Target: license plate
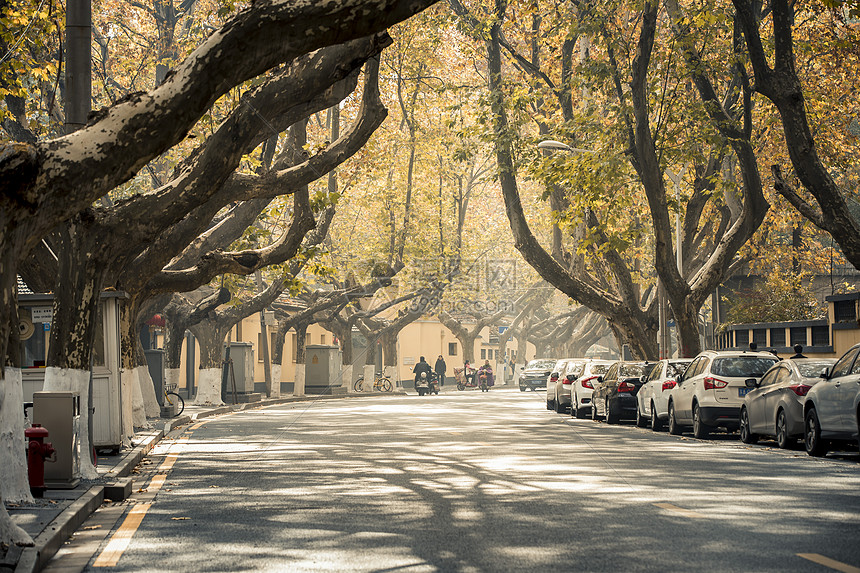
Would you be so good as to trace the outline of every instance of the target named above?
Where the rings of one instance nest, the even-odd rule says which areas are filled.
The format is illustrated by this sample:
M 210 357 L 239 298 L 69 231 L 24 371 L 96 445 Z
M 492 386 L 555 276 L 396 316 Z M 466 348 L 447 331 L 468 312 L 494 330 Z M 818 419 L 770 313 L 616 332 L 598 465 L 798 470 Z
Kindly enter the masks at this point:
M 752 389 L 745 387 L 741 387 L 743 388 L 738 388 L 738 393 L 739 397 L 743 397 Z

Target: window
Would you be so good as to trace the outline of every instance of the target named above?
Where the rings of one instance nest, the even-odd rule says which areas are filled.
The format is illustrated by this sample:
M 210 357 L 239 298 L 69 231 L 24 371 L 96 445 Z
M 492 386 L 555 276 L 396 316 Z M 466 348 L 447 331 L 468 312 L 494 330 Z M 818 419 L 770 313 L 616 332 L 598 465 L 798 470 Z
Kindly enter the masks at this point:
M 762 378 L 760 382 L 760 386 L 762 387 L 771 385 L 777 383 L 777 376 L 778 372 L 783 369 L 775 369 L 770 371 L 764 376 Z
M 852 363 L 858 352 L 858 349 L 853 349 L 844 355 L 834 366 L 832 370 L 831 378 L 841 377 L 847 375 L 850 369 Z
M 485 359 L 487 358 L 486 353 L 486 349 L 481 349 L 481 359 Z
M 326 343 L 326 336 L 325 334 L 321 334 L 320 337 L 320 343 L 321 345 L 325 345 Z
M 786 337 L 785 328 L 775 328 L 771 330 L 771 341 L 770 345 L 776 347 L 782 347 L 786 346 Z
M 767 329 L 753 329 L 753 340 L 758 346 L 762 347 L 767 346 Z
M 854 300 L 848 300 L 844 301 L 834 301 L 834 316 L 835 322 L 852 322 L 857 319 L 856 312 L 856 305 Z
M 450 342 L 452 343 L 448 343 L 448 355 L 451 356 L 455 356 L 458 354 L 458 350 L 457 343 L 455 342 Z
M 749 330 L 736 330 L 736 342 L 735 346 L 739 348 L 742 347 L 748 346 L 749 342 Z
M 256 351 L 258 362 L 264 362 L 263 343 L 263 333 L 258 333 L 257 347 Z
M 827 346 L 830 344 L 829 335 L 829 327 L 826 325 L 822 325 L 820 326 L 812 326 L 811 330 L 812 338 L 812 346 Z
M 790 330 L 790 343 L 792 346 L 798 344 L 807 345 L 807 331 L 806 327 L 791 327 Z

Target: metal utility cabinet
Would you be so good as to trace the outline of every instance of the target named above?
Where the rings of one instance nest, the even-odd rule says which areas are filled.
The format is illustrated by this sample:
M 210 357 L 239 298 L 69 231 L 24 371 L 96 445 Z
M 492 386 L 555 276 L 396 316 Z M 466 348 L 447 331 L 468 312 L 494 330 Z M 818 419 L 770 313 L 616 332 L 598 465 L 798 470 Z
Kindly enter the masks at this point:
M 52 392 L 38 391 L 33 394 L 33 413 L 34 423 L 39 424 L 49 431 L 47 441 L 51 443 L 56 451 L 56 462 L 45 464 L 45 485 L 50 489 L 71 489 L 77 486 L 80 480 L 80 470 L 76 453 L 79 447 L 79 438 L 78 433 L 80 414 L 80 396 L 75 392 Z
M 341 394 L 347 391 L 341 376 L 341 369 L 342 361 L 341 352 L 338 346 L 316 345 L 307 345 L 305 351 L 306 373 L 306 384 L 305 389 L 307 394 Z

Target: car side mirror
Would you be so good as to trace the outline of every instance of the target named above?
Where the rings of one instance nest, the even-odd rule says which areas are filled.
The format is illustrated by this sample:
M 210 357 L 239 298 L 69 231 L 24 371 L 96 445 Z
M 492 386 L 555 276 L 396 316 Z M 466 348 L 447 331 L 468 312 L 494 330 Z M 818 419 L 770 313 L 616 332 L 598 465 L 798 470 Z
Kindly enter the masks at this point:
M 751 378 L 745 380 L 745 385 L 746 387 L 751 389 L 759 387 L 760 383 L 757 379 Z
M 829 378 L 831 373 L 829 367 L 824 367 L 821 372 L 819 376 L 821 378 L 825 379 Z
M 682 374 L 680 374 L 676 376 L 675 380 L 678 385 L 682 384 L 682 383 L 684 379 L 684 375 Z

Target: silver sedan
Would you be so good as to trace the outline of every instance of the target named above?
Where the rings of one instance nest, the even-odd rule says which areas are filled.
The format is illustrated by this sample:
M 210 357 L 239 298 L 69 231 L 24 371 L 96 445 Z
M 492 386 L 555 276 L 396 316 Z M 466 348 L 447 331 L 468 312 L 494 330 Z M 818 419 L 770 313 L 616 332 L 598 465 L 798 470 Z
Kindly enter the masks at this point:
M 798 438 L 802 438 L 804 434 L 803 404 L 807 393 L 820 379 L 821 372 L 835 363 L 835 359 L 796 358 L 780 361 L 765 373 L 759 381 L 748 385 L 748 392 L 745 397 L 740 413 L 740 428 L 741 440 L 745 443 L 755 443 L 760 436 L 774 436 L 780 449 L 793 446 Z

